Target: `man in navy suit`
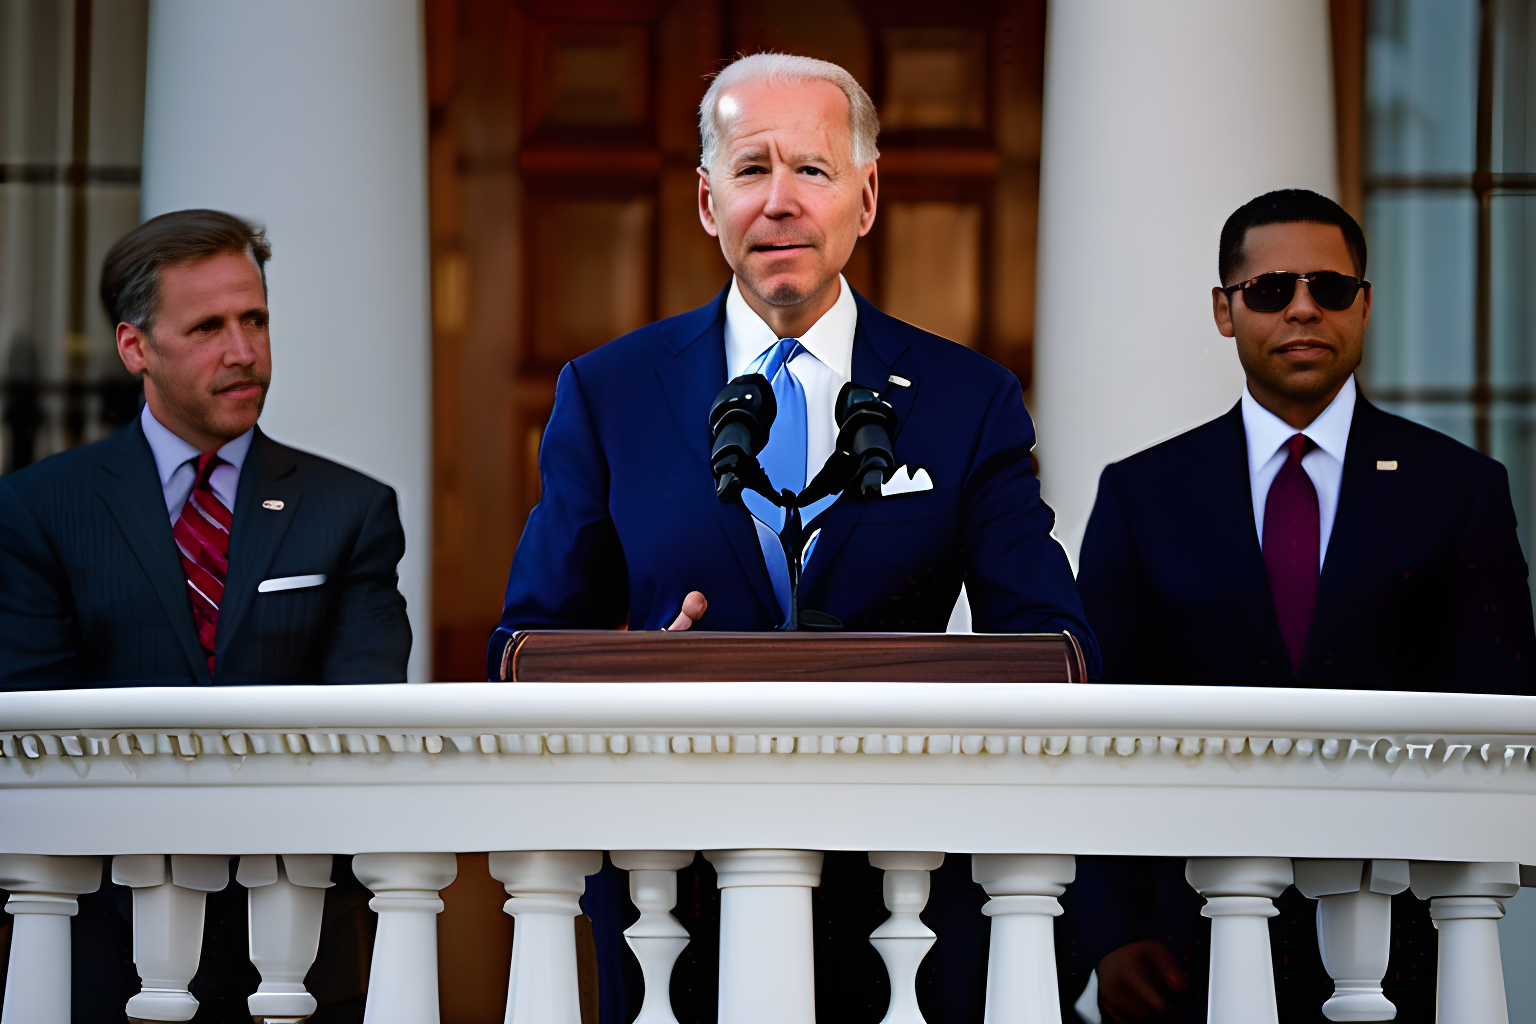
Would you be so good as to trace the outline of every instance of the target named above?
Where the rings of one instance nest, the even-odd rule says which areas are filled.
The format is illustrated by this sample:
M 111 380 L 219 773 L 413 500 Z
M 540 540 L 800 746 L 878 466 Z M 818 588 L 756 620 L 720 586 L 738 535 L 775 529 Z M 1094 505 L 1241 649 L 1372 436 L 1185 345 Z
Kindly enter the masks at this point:
M 513 632 L 530 628 L 771 630 L 794 624 L 776 509 L 719 501 L 711 471 L 710 405 L 725 384 L 739 375 L 759 371 L 772 382 L 779 413 L 761 460 L 775 487 L 800 492 L 834 450 L 836 394 L 849 380 L 879 391 L 895 410 L 894 452 L 899 469 L 882 498 L 860 503 L 845 494 L 806 510 L 807 551 L 798 604 L 834 617 L 851 630 L 942 632 L 964 583 L 977 631 L 1071 633 L 1081 644 L 1091 672 L 1097 670 L 1097 652 L 1029 459 L 1035 436 L 1016 377 L 998 365 L 960 346 L 885 315 L 848 287 L 840 272 L 877 215 L 876 116 L 866 92 L 841 67 L 800 57 L 760 53 L 740 60 L 719 75 L 701 104 L 700 218 L 736 275 L 711 304 L 619 338 L 564 367 L 540 455 L 544 496 L 527 523 L 511 568 L 503 617 L 488 646 L 488 676 L 502 680 Z M 965 960 L 967 1008 L 954 1019 L 980 1018 L 979 991 L 969 980 L 986 955 L 955 933 L 936 948 Z M 952 857 L 944 868 L 968 888 L 968 858 Z M 877 876 L 866 888 L 877 921 L 883 917 Z M 935 878 L 935 906 L 944 905 L 944 880 Z M 843 866 L 828 854 L 828 877 Z M 985 928 L 972 906 L 973 932 Z
M 1450 438 L 1374 407 L 1355 384 L 1371 302 L 1364 235 L 1349 213 L 1315 192 L 1288 190 L 1263 195 L 1235 211 L 1222 230 L 1214 314 L 1220 333 L 1233 338 L 1248 381 L 1240 402 L 1222 417 L 1105 469 L 1081 551 L 1079 587 L 1103 654 L 1103 679 L 1120 681 L 1532 693 L 1536 660 L 1531 598 L 1504 466 Z M 1103 1019 L 1118 1022 L 1163 1020 L 1178 1007 L 1178 1019 L 1203 1019 L 1203 985 L 1185 983 L 1175 963 L 1200 944 L 1197 896 L 1180 882 L 1183 862 L 1083 860 L 1065 918 L 1079 982 L 1096 966 Z M 1282 1020 L 1315 1019 L 1332 988 L 1321 968 L 1306 902 L 1286 896 L 1274 934 Z M 1412 930 L 1428 962 L 1394 961 L 1386 989 L 1408 1016 L 1432 1003 L 1433 941 L 1424 906 L 1400 897 L 1399 937 Z

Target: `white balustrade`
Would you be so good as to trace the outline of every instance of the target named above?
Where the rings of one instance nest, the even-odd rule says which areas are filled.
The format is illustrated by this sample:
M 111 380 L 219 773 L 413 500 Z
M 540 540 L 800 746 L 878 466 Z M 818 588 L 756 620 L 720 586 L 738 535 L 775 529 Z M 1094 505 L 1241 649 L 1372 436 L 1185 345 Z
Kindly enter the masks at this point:
M 126 1003 L 126 1014 L 131 1020 L 175 1022 L 191 1020 L 200 1005 L 187 989 L 199 966 L 207 893 L 223 890 L 229 883 L 229 857 L 202 855 L 156 855 L 117 856 L 112 861 L 112 881 L 133 888 L 133 956 L 143 988 Z
M 1387 970 L 1390 950 L 1391 897 L 1409 887 L 1409 865 L 1406 861 L 1298 859 L 1293 862 L 1295 884 L 1302 894 L 1318 901 L 1318 941 L 1323 964 L 1336 985 L 1334 995 L 1323 1004 L 1324 1017 L 1334 1021 L 1384 1021 L 1394 1019 L 1398 1010 L 1384 995 L 1381 982 Z
M 815 1024 L 813 943 L 811 889 L 819 885 L 823 853 L 803 850 L 741 849 L 707 851 L 705 856 L 715 868 L 721 894 L 718 1020 L 732 1024 Z
M 1075 878 L 1075 857 L 1058 855 L 977 854 L 972 857 L 972 877 L 992 897 L 981 912 L 992 919 L 985 1010 L 985 1024 L 1061 1024 L 1053 935 L 1053 918 L 1064 912 L 1057 898 Z
M 925 852 L 869 852 L 871 866 L 883 870 L 883 902 L 892 915 L 873 931 L 870 939 L 885 963 L 890 983 L 891 999 L 882 1024 L 925 1024 L 916 997 L 916 976 L 922 960 L 937 939 L 936 934 L 922 922 L 919 915 L 926 905 L 930 894 L 930 872 L 942 865 L 945 854 Z
M 13 916 L 10 959 L 0 1024 L 69 1024 L 71 1017 L 71 918 L 78 913 L 77 896 L 96 891 L 100 885 L 102 871 L 101 858 L 16 854 L 0 854 L 0 888 L 10 893 L 5 910 Z
M 316 1009 L 302 982 L 314 960 L 332 854 L 349 854 L 379 916 L 365 1014 L 367 1024 L 435 1024 L 438 1014 L 437 943 L 439 891 L 456 877 L 456 852 L 496 851 L 489 862 L 517 919 L 506 1018 L 512 1024 L 579 1024 L 574 926 L 581 895 L 604 850 L 626 871 L 640 919 L 625 933 L 647 984 L 639 1024 L 676 1024 L 669 997 L 671 972 L 690 936 L 671 912 L 690 850 L 706 850 L 721 886 L 720 1019 L 735 1024 L 814 1024 L 811 889 L 820 884 L 821 850 L 872 850 L 891 915 L 870 937 L 892 980 L 885 1024 L 917 1024 L 916 967 L 938 939 L 921 921 L 930 872 L 948 856 L 966 856 L 989 897 L 988 1024 L 1058 1024 L 1052 925 L 1079 853 L 1188 857 L 1187 880 L 1206 897 L 1212 923 L 1210 1022 L 1261 1024 L 1277 1019 L 1267 928 L 1275 897 L 1292 881 L 1318 904 L 1319 947 L 1335 988 L 1322 1010 L 1330 1020 L 1387 1020 L 1396 1012 L 1382 992 L 1393 896 L 1410 886 L 1440 928 L 1439 1020 L 1505 1024 L 1497 922 L 1536 851 L 1536 697 L 1203 687 L 764 683 L 760 684 L 558 684 L 140 689 L 0 693 L 0 879 L 16 921 L 1 1024 L 61 1024 L 70 1018 L 70 917 L 110 856 L 112 878 L 134 889 L 134 956 L 144 987 L 124 1008 L 135 1020 L 187 1021 L 198 1008 L 187 987 L 198 967 L 206 894 L 228 884 L 232 857 L 249 892 L 251 958 L 263 978 L 248 1007 L 257 1021 L 299 1020 Z
M 627 943 L 640 963 L 645 988 L 643 1004 L 634 1024 L 677 1024 L 670 1000 L 670 979 L 676 960 L 691 939 L 688 931 L 671 913 L 677 902 L 677 871 L 692 863 L 695 851 L 613 851 L 610 856 L 613 865 L 629 872 L 629 888 L 632 901 L 641 915 L 624 933 Z
M 1186 880 L 1208 900 L 1201 913 L 1212 920 L 1208 1024 L 1278 1024 L 1278 1010 L 1274 985 L 1268 919 L 1279 914 L 1272 902 L 1293 882 L 1292 861 L 1282 858 L 1236 857 L 1228 858 L 1189 858 L 1186 869 Z
M 353 874 L 376 895 L 368 904 L 378 915 L 364 1024 L 436 1024 L 440 1020 L 437 967 L 437 916 L 444 908 L 438 893 L 457 877 L 457 858 L 450 852 L 425 853 L 370 853 L 354 856 Z
M 508 994 L 505 1018 L 506 1024 L 580 1024 L 581 1017 L 576 955 L 574 918 L 582 913 L 579 901 L 585 889 L 585 877 L 602 869 L 602 853 L 589 851 L 495 852 L 489 856 L 490 874 L 504 885 L 509 897 L 503 908 L 515 921 Z
M 255 1020 L 291 1021 L 308 1017 L 318 1008 L 315 998 L 305 989 L 304 980 L 317 955 L 324 904 L 324 890 L 335 884 L 331 881 L 332 855 L 241 856 L 235 880 L 248 889 L 250 958 L 263 978 L 256 992 L 248 998 L 248 1009 Z
M 1421 899 L 1430 899 L 1430 915 L 1439 933 L 1436 1019 L 1443 1022 L 1476 1021 L 1480 1024 L 1508 1024 L 1497 923 L 1505 915 L 1501 899 L 1515 896 L 1521 884 L 1519 863 L 1456 863 L 1413 861 L 1410 870 L 1413 893 Z

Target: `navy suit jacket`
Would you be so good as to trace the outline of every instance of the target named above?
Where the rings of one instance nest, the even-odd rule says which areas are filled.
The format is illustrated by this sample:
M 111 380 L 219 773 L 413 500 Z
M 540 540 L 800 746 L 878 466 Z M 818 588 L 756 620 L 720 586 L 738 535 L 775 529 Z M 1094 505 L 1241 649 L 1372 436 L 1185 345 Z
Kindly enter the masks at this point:
M 724 343 L 725 291 L 709 304 L 623 336 L 565 366 L 539 456 L 544 494 L 528 520 L 511 568 L 503 618 L 489 645 L 488 674 L 499 679 L 501 657 L 512 630 L 535 628 L 666 628 L 689 591 L 702 591 L 710 604 L 696 628 L 727 631 L 771 631 L 782 618 L 747 509 L 718 502 L 710 469 L 709 405 L 727 381 Z M 933 490 L 858 503 L 841 497 L 815 521 L 823 531 L 801 581 L 800 606 L 835 614 L 850 630 L 943 631 L 963 581 L 967 588 L 976 630 L 983 632 L 1071 632 L 1081 640 L 1092 672 L 1098 659 L 1064 552 L 1050 534 L 1054 519 L 1029 468 L 1034 432 L 1015 376 L 981 355 L 883 314 L 856 294 L 858 316 L 852 359 L 853 380 L 878 389 L 894 406 L 899 423 L 894 442 L 898 464 L 928 469 Z M 887 382 L 892 374 L 912 382 L 906 388 Z
M 238 481 L 226 583 L 216 639 L 216 666 L 212 681 L 193 623 L 187 587 L 151 448 L 137 419 L 111 436 L 0 478 L 0 689 L 106 686 L 404 681 L 411 636 L 395 570 L 405 546 L 394 491 L 384 484 L 325 459 L 278 444 L 257 429 Z M 324 573 L 328 578 L 322 586 L 265 593 L 256 590 L 264 579 Z M 282 500 L 281 510 L 263 509 L 262 501 Z
M 1321 573 L 1316 611 L 1299 673 L 1294 676 L 1274 613 L 1254 519 L 1241 408 L 1105 469 L 1081 551 L 1078 581 L 1086 611 L 1102 646 L 1105 680 L 1520 693 L 1536 693 L 1536 648 L 1526 562 L 1518 540 L 1506 469 L 1501 464 L 1431 429 L 1378 409 L 1360 396 L 1351 424 L 1337 514 Z

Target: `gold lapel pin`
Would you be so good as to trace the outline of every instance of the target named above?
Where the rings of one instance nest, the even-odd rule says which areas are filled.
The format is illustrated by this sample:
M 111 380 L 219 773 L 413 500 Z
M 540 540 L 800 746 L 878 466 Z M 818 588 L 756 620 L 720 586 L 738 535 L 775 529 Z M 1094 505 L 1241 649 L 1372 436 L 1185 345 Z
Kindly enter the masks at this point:
M 284 501 L 279 499 L 270 499 L 262 501 L 262 508 L 275 511 L 281 511 L 285 506 Z
M 1397 460 L 1379 460 L 1375 463 L 1378 471 L 1394 471 L 1398 469 L 1398 464 Z

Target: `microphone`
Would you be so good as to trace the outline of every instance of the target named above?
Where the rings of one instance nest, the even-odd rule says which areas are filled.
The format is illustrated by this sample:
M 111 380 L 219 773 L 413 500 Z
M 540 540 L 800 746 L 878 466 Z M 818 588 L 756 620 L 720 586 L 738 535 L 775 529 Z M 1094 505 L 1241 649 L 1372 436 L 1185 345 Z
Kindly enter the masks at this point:
M 738 500 L 743 489 L 751 479 L 764 474 L 755 458 L 768 441 L 770 429 L 776 416 L 777 404 L 770 382 L 762 373 L 736 377 L 717 395 L 709 411 L 709 421 L 712 443 L 710 459 L 712 473 L 716 481 L 717 497 L 722 503 L 730 504 Z
M 897 422 L 894 408 L 873 390 L 850 381 L 842 387 L 835 404 L 835 419 L 839 429 L 837 449 L 850 454 L 855 465 L 846 492 L 854 500 L 867 501 L 880 496 L 883 483 L 893 474 L 896 467 L 892 438 Z

